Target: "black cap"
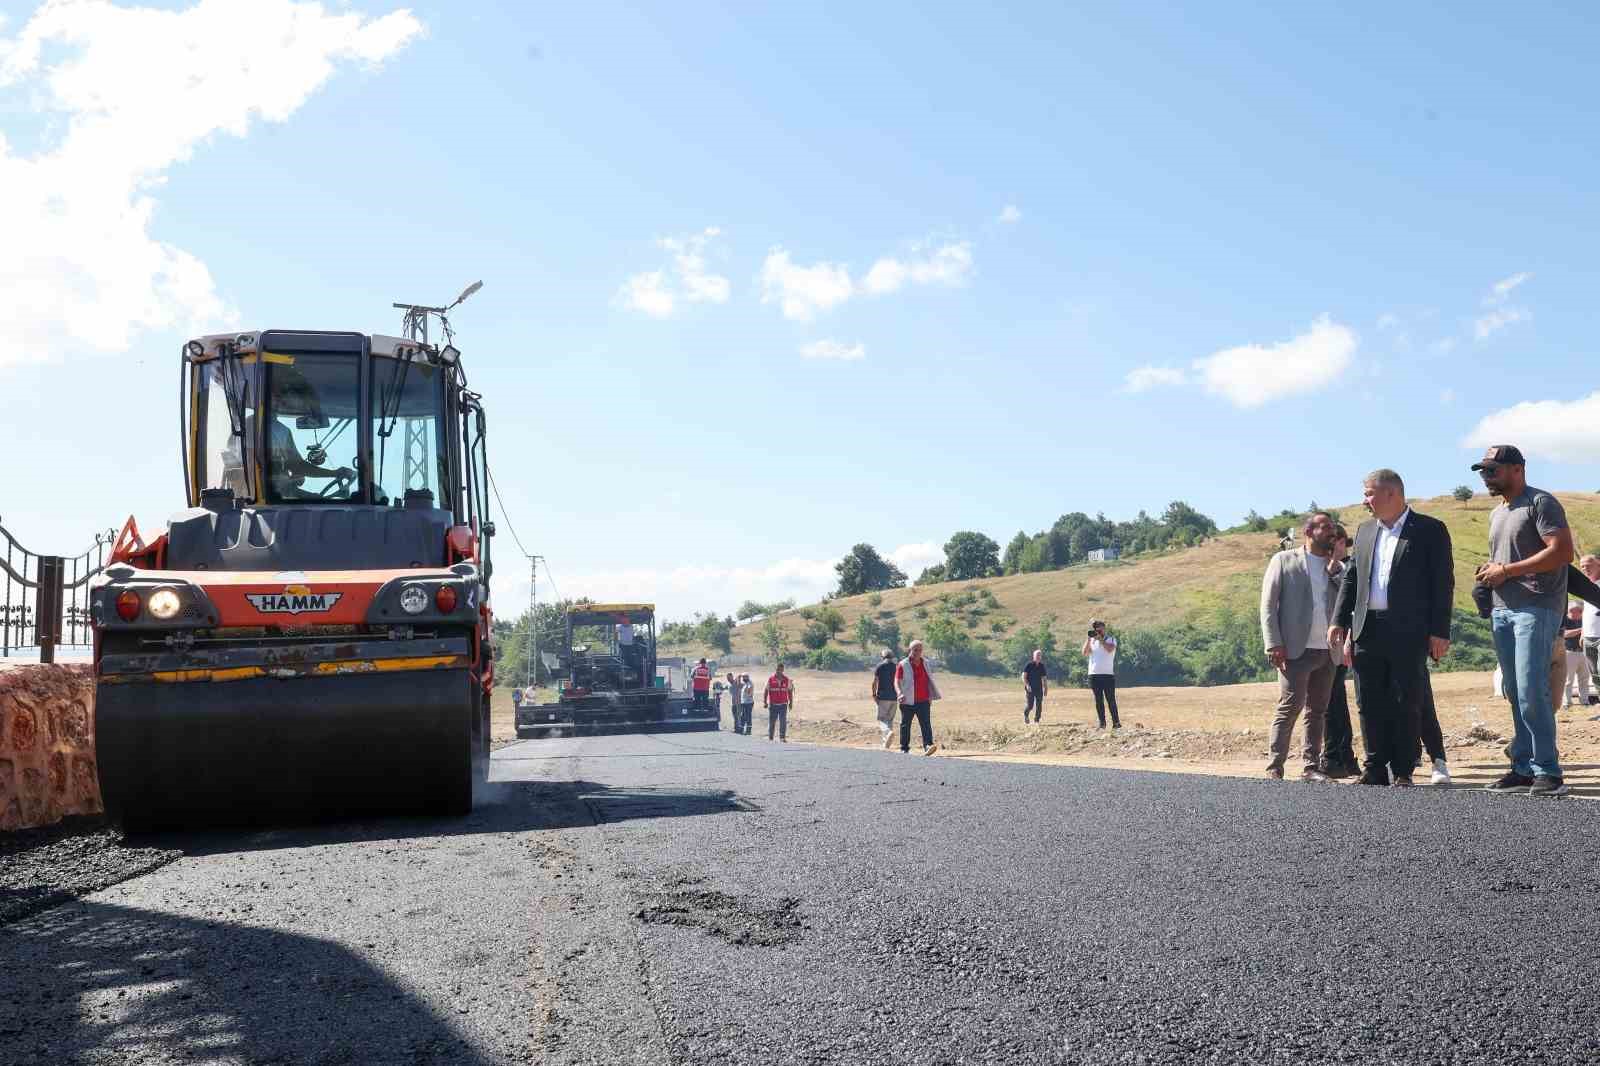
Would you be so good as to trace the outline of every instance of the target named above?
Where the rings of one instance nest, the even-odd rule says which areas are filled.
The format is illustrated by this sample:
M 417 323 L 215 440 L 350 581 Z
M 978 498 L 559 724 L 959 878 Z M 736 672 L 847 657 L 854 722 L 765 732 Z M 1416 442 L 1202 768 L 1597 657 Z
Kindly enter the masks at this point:
M 1525 465 L 1525 460 L 1519 449 L 1512 445 L 1496 445 L 1488 447 L 1481 461 L 1472 465 L 1470 469 L 1474 471 L 1480 471 L 1487 466 L 1504 465 Z

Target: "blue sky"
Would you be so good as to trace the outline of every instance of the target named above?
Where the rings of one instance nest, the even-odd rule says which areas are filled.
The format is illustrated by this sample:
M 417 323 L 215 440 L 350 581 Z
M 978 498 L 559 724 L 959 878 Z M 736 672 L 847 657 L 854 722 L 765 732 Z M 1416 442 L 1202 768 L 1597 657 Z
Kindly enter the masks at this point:
M 471 377 L 492 415 L 491 460 L 516 532 L 549 561 L 562 593 L 656 598 L 671 615 L 826 589 L 833 559 L 862 539 L 919 567 L 955 529 L 977 528 L 1001 541 L 1076 509 L 1120 518 L 1182 498 L 1229 525 L 1248 511 L 1356 500 L 1366 470 L 1393 465 L 1420 496 L 1461 484 L 1485 433 L 1523 445 L 1534 483 L 1572 491 L 1600 488 L 1600 397 L 1594 396 L 1600 157 L 1592 69 L 1600 18 L 1581 6 L 1361 5 L 1330 7 L 1030 4 L 983 12 L 966 5 L 344 5 L 212 2 L 123 12 L 98 4 L 0 6 L 0 211 L 32 236 L 21 257 L 0 250 L 0 281 L 28 297 L 0 315 L 21 348 L 0 361 L 0 416 L 14 444 L 0 473 L 0 517 L 33 546 L 66 549 L 133 511 L 148 528 L 182 503 L 176 443 L 176 350 L 193 325 L 398 330 L 390 302 L 443 300 L 480 276 L 486 285 L 454 318 Z M 247 71 L 137 83 L 255 40 Z M 526 598 L 511 536 L 500 537 L 502 613 Z

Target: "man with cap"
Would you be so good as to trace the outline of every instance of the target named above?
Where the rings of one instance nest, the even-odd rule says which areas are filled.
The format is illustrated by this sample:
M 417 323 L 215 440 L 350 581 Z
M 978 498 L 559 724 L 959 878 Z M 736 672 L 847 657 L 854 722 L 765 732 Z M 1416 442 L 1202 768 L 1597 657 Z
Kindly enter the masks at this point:
M 876 705 L 876 718 L 882 735 L 881 740 L 883 748 L 889 749 L 893 747 L 895 715 L 898 703 L 895 685 L 896 664 L 892 650 L 886 648 L 882 652 L 880 662 L 874 671 L 871 687 L 871 695 Z
M 1550 680 L 1551 651 L 1567 608 L 1568 565 L 1574 557 L 1573 537 L 1561 503 L 1550 493 L 1527 485 L 1524 455 L 1513 445 L 1494 445 L 1470 469 L 1479 473 L 1488 492 L 1503 499 L 1490 517 L 1489 560 L 1476 573 L 1477 581 L 1492 590 L 1491 627 L 1513 719 L 1514 735 L 1508 752 L 1512 768 L 1490 787 L 1497 791 L 1526 791 L 1534 795 L 1559 796 L 1567 793 L 1556 744 L 1556 726 Z

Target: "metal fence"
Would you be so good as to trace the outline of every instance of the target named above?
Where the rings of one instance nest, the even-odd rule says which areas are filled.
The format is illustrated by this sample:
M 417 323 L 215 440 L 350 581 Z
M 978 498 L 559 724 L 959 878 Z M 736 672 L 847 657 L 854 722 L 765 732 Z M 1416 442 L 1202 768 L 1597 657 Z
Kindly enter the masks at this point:
M 113 529 L 96 534 L 92 546 L 73 556 L 45 555 L 28 550 L 0 523 L 0 543 L 4 549 L 4 558 L 0 562 L 0 656 L 8 657 L 37 646 L 41 662 L 53 662 L 55 647 L 85 647 L 92 643 L 87 583 L 102 569 L 117 535 Z

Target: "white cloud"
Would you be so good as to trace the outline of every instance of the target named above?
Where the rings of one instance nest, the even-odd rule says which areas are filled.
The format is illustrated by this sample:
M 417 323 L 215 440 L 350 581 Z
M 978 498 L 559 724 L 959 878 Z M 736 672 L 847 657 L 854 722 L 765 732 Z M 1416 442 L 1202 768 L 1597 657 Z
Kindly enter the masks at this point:
M 832 339 L 824 339 L 802 345 L 799 354 L 808 359 L 852 361 L 863 359 L 865 355 L 865 348 L 863 343 L 846 344 Z
M 669 317 L 674 313 L 676 302 L 674 294 L 670 287 L 664 271 L 658 270 L 637 274 L 629 278 L 618 291 L 617 302 L 623 308 L 659 318 Z
M 804 268 L 793 263 L 788 252 L 780 247 L 769 252 L 763 264 L 760 276 L 763 303 L 778 303 L 785 318 L 809 322 L 818 311 L 825 311 L 849 299 L 853 293 L 853 285 L 847 268 L 841 264 L 820 262 Z
M 884 257 L 876 261 L 863 279 L 860 288 L 867 295 L 881 295 L 896 292 L 907 283 L 957 285 L 964 283 L 974 264 L 969 242 L 953 242 L 931 250 L 917 246 L 907 258 Z
M 1189 381 L 1188 375 L 1183 369 L 1163 366 L 1142 366 L 1134 369 L 1126 375 L 1124 391 L 1131 393 L 1140 393 L 1154 388 L 1186 385 Z
M 905 257 L 880 257 L 857 283 L 846 264 L 823 261 L 807 266 L 796 265 L 785 248 L 775 248 L 766 256 L 759 278 L 763 290 L 762 303 L 778 303 L 785 317 L 804 322 L 858 295 L 879 296 L 895 293 L 909 284 L 958 286 L 965 283 L 973 270 L 973 256 L 971 242 L 959 241 L 932 247 L 926 243 L 914 244 Z
M 1457 340 L 1452 337 L 1445 337 L 1434 342 L 1431 346 L 1432 350 L 1439 354 L 1446 354 L 1454 350 L 1457 345 Z
M 1483 305 L 1490 310 L 1473 321 L 1474 337 L 1479 341 L 1485 340 L 1503 328 L 1532 319 L 1532 312 L 1524 307 L 1507 306 L 1506 302 L 1512 292 L 1532 278 L 1531 272 L 1519 272 L 1494 283 L 1484 298 Z
M 1014 224 L 1020 221 L 1022 217 L 1022 211 L 1014 204 L 1007 204 L 1001 211 L 997 220 L 1003 224 Z
M 44 116 L 51 137 L 32 154 L 15 154 L 0 135 L 0 203 L 4 204 L 4 236 L 0 240 L 0 333 L 7 337 L 0 365 L 57 358 L 74 351 L 125 351 L 139 334 L 150 330 L 215 328 L 233 321 L 207 266 L 196 255 L 153 237 L 151 227 L 165 173 L 216 133 L 244 137 L 254 121 L 284 122 L 346 62 L 379 63 L 423 34 L 423 25 L 404 8 L 376 18 L 285 0 L 206 0 L 175 11 L 117 6 L 103 0 L 60 0 L 41 5 L 14 36 L 0 37 L 0 90 Z
M 1323 315 L 1314 321 L 1308 331 L 1289 340 L 1270 345 L 1248 345 L 1222 350 L 1194 362 L 1194 367 L 1204 388 L 1241 408 L 1252 408 L 1287 396 L 1316 391 L 1334 382 L 1348 369 L 1359 343 L 1355 332 Z
M 706 247 L 722 233 L 718 227 L 708 227 L 700 232 L 683 237 L 660 238 L 656 244 L 671 254 L 673 278 L 669 278 L 665 269 L 638 273 L 627 279 L 617 293 L 616 303 L 623 308 L 660 318 L 670 317 L 677 309 L 679 298 L 688 303 L 726 303 L 731 295 L 731 285 L 726 277 L 713 273 L 707 268 Z
M 945 554 L 941 546 L 931 542 L 916 542 L 901 545 L 886 553 L 885 557 L 907 574 L 908 580 L 915 581 L 927 567 L 945 561 Z
M 1519 272 L 1493 284 L 1485 302 L 1491 305 L 1503 303 L 1513 290 L 1534 277 L 1530 272 Z
M 1526 454 L 1566 462 L 1592 462 L 1600 460 L 1600 390 L 1575 401 L 1533 401 L 1520 403 L 1485 416 L 1461 441 L 1463 447 L 1481 448 L 1494 444 L 1515 444 Z
M 1481 342 L 1507 326 L 1531 319 L 1533 313 L 1525 308 L 1513 307 L 1501 307 L 1490 311 L 1474 320 L 1474 337 Z

